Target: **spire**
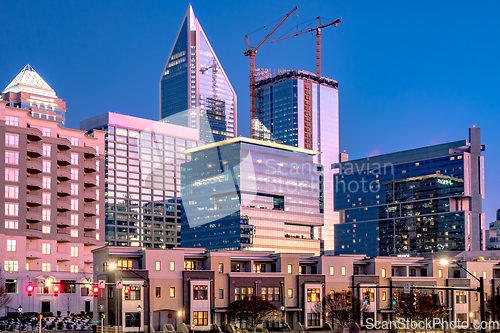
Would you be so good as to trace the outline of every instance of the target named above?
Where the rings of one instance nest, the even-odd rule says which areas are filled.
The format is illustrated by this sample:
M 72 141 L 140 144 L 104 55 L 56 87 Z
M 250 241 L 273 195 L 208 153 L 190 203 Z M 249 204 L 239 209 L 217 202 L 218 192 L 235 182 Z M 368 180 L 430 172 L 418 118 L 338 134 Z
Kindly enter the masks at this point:
M 27 64 L 15 78 L 11 82 L 3 91 L 5 93 L 10 91 L 17 92 L 23 91 L 27 92 L 36 93 L 52 97 L 56 97 L 55 92 L 43 79 L 33 68 L 30 64 Z

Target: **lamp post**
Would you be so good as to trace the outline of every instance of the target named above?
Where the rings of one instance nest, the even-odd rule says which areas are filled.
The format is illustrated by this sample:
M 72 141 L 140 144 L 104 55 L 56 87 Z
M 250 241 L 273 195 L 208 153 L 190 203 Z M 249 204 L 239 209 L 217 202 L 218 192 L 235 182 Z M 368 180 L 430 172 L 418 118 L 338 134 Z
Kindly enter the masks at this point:
M 179 325 L 179 320 L 180 320 L 182 315 L 182 311 L 180 309 L 177 313 L 176 328 L 177 332 L 178 331 Z
M 137 307 L 138 317 L 139 323 L 138 328 L 139 326 L 139 333 L 141 330 L 141 309 L 142 311 L 141 305 L 138 305 Z
M 18 318 L 19 326 L 19 333 L 21 333 L 21 317 L 23 309 L 21 305 L 18 307 L 19 319 Z
M 485 314 L 484 288 L 484 279 L 482 275 L 478 278 L 461 265 L 456 261 L 450 262 L 445 259 L 443 259 L 439 262 L 443 265 L 451 264 L 455 264 L 458 266 L 475 279 L 479 282 L 479 288 L 477 288 L 477 292 L 478 290 L 480 294 L 480 316 L 481 324 L 480 322 L 481 328 L 481 333 L 485 333 L 485 328 L 483 328 L 482 323 L 486 321 Z
M 282 305 L 280 309 L 281 309 L 282 317 L 281 323 L 282 333 L 284 330 L 284 318 L 285 310 L 285 306 Z

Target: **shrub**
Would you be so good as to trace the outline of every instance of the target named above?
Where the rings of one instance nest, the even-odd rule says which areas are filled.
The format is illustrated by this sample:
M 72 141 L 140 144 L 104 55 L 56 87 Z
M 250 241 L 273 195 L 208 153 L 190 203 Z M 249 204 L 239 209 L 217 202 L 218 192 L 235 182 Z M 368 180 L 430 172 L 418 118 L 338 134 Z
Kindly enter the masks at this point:
M 60 317 L 61 316 L 61 312 L 59 309 L 57 312 L 57 317 Z

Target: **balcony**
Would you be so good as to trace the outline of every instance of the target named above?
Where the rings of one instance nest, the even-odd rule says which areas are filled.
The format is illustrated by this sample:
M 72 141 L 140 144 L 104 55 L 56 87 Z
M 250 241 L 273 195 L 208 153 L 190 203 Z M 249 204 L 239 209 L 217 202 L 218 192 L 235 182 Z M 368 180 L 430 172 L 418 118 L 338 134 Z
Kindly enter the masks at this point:
M 96 222 L 94 221 L 84 221 L 83 225 L 84 229 L 84 231 L 91 231 L 96 230 Z
M 69 201 L 63 200 L 57 200 L 57 210 L 60 212 L 65 212 L 70 210 L 71 208 L 71 203 Z
M 57 153 L 57 161 L 58 165 L 63 166 L 65 166 L 71 164 L 71 158 L 69 154 L 67 153 Z
M 57 226 L 60 227 L 69 227 L 71 223 L 70 217 L 68 216 L 63 215 L 59 215 L 58 217 L 57 215 Z
M 27 224 L 26 237 L 26 238 L 31 239 L 41 239 L 43 235 L 42 232 L 41 227 L 37 226 L 33 224 Z
M 42 180 L 35 177 L 27 177 L 27 188 L 30 190 L 38 190 L 42 188 Z
M 95 207 L 88 206 L 84 206 L 83 208 L 84 214 L 84 216 L 94 216 L 96 215 L 96 211 Z
M 71 241 L 71 237 L 69 232 L 62 229 L 58 229 L 56 238 L 57 242 L 69 242 Z
M 42 140 L 43 136 L 42 132 L 39 129 L 35 128 L 27 128 L 26 131 L 28 140 L 33 141 L 38 141 Z
M 58 142 L 57 143 L 58 149 L 63 151 L 71 149 L 71 143 L 68 139 L 64 138 L 58 138 Z
M 84 190 L 83 194 L 84 200 L 85 202 L 89 202 L 96 201 L 97 197 L 96 193 L 88 190 Z
M 30 206 L 38 206 L 42 205 L 42 197 L 38 195 L 34 194 L 27 194 L 27 205 Z
M 95 161 L 91 161 L 85 160 L 84 163 L 84 172 L 89 173 L 95 172 L 96 170 L 96 165 Z
M 56 260 L 59 262 L 65 261 L 69 261 L 71 260 L 71 256 L 70 253 L 62 252 L 57 252 L 56 255 Z
M 87 158 L 95 158 L 97 155 L 96 150 L 92 147 L 87 147 L 87 146 L 83 148 L 84 153 L 84 157 Z
M 85 235 L 84 238 L 84 244 L 87 245 L 97 245 L 97 241 L 95 237 L 96 236 L 92 234 L 90 235 Z
M 41 251 L 37 249 L 27 249 L 26 252 L 26 258 L 31 259 L 41 259 L 42 257 Z
M 70 187 L 68 185 L 58 184 L 57 187 L 57 195 L 62 197 L 70 195 L 71 191 Z
M 88 187 L 92 187 L 96 186 L 96 182 L 97 183 L 95 178 L 91 176 L 84 176 L 84 186 Z
M 83 255 L 84 259 L 84 263 L 93 263 L 93 254 L 91 253 L 87 254 L 85 254 Z
M 31 211 L 27 211 L 26 214 L 26 222 L 29 223 L 37 223 L 42 221 L 42 212 L 40 211 L 33 210 Z
M 42 148 L 36 144 L 28 142 L 27 147 L 27 155 L 30 157 L 38 157 L 42 156 Z
M 33 160 L 28 160 L 27 163 L 27 172 L 33 174 L 37 174 L 42 172 L 43 170 L 42 162 L 41 164 L 40 162 Z
M 69 171 L 64 168 L 58 168 L 57 171 L 57 179 L 60 181 L 66 181 L 71 179 L 71 176 Z

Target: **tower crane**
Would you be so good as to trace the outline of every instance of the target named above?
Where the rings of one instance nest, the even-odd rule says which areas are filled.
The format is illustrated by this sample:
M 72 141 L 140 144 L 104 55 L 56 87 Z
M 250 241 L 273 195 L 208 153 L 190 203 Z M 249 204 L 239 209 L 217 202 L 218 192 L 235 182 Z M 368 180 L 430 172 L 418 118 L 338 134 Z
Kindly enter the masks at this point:
M 213 58 L 212 64 L 209 66 L 205 68 L 200 68 L 201 75 L 202 74 L 203 74 L 210 69 L 212 70 L 212 84 L 213 94 L 214 98 L 217 98 L 217 90 L 216 92 L 217 84 L 217 63 L 215 58 Z
M 270 42 L 272 43 L 276 42 L 293 37 L 306 33 L 316 31 L 316 74 L 321 78 L 321 29 L 333 25 L 335 28 L 341 21 L 341 19 L 337 19 L 330 23 L 322 25 L 321 22 L 320 17 L 317 17 L 317 26 L 313 28 L 305 29 L 301 31 L 295 32 L 295 33 L 278 38 Z
M 247 35 L 245 35 L 245 39 L 247 44 L 247 50 L 243 52 L 245 56 L 249 56 L 250 62 L 250 102 L 251 122 L 252 122 L 251 126 L 252 138 L 259 139 L 261 135 L 258 132 L 254 125 L 255 115 L 256 110 L 255 109 L 256 88 L 255 71 L 255 55 L 260 47 L 274 34 L 293 13 L 299 8 L 297 6 L 287 14 L 280 21 L 260 42 L 257 46 L 253 47 L 251 45 L 249 39 Z

